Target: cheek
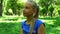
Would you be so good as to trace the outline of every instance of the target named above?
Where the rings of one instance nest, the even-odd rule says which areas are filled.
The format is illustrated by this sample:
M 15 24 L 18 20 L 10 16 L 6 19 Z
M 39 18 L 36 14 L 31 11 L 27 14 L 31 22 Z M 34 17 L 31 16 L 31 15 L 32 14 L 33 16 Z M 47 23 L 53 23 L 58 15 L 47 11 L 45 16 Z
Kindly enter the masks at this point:
M 33 10 L 28 10 L 28 14 L 31 15 L 34 13 Z
M 23 12 L 24 14 L 28 14 L 29 12 L 30 11 L 25 9 Z
M 33 13 L 33 11 L 29 9 L 25 9 L 24 11 L 23 9 L 23 13 L 30 14 L 28 13 Z
M 33 15 L 33 11 L 31 10 L 24 10 L 23 13 L 24 16 L 28 16 Z
M 34 12 L 32 11 L 28 12 L 33 15 Z

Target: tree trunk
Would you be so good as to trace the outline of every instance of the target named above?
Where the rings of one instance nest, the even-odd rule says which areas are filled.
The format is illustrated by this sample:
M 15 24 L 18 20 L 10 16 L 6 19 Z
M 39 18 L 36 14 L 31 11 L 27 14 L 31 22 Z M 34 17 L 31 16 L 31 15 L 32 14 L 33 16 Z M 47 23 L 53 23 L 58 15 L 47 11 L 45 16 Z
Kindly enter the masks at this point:
M 4 0 L 0 0 L 0 16 L 2 16 L 2 1 Z

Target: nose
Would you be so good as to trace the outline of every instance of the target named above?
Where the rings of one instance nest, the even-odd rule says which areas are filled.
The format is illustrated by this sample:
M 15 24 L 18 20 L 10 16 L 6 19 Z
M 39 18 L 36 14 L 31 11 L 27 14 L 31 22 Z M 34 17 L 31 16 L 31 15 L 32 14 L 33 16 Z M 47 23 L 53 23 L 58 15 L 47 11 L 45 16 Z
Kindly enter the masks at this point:
M 25 9 L 23 9 L 23 12 L 25 12 Z
M 26 13 L 29 11 L 27 9 L 23 9 L 23 12 Z
M 26 11 L 27 10 L 23 9 L 23 13 L 26 13 Z

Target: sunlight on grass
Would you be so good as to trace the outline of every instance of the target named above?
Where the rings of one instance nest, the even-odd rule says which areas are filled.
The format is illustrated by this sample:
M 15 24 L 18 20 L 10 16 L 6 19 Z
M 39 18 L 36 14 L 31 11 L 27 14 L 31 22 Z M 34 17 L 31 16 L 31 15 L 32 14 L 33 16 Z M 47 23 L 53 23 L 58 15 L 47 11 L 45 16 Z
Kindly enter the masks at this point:
M 19 0 L 16 2 L 20 3 L 23 2 L 21 3 L 28 1 L 26 0 Z
M 27 2 L 27 0 L 22 0 L 22 2 Z
M 5 23 L 3 22 L 8 23 L 17 23 L 21 21 L 0 21 L 0 23 Z
M 53 25 L 55 23 L 53 22 L 57 20 L 41 20 L 44 22 L 48 24 L 52 24 Z
M 55 28 L 58 30 L 60 30 L 60 26 L 59 26 Z
M 48 33 L 51 34 L 56 34 L 54 33 Z

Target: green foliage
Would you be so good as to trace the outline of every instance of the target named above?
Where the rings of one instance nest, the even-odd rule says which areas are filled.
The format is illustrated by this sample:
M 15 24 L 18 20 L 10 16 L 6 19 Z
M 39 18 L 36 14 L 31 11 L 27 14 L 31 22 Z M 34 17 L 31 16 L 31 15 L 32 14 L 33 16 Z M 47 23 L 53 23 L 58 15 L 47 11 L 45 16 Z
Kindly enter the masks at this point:
M 55 0 L 55 4 L 58 5 L 60 5 L 60 0 Z
M 37 3 L 41 6 L 40 7 L 44 8 L 42 9 L 41 10 L 41 14 L 42 12 L 43 16 L 47 16 L 47 15 L 50 9 L 51 10 L 51 8 L 54 8 L 52 7 L 49 9 L 49 6 L 54 3 L 54 0 L 41 0 Z M 52 9 L 52 11 L 53 10 L 55 9 Z M 50 11 L 50 12 L 51 12 L 51 11 Z
M 60 15 L 60 10 L 58 10 L 58 14 Z
M 15 15 L 17 15 L 15 14 L 20 15 L 20 11 L 23 7 L 23 3 L 17 3 L 17 0 L 9 0 L 8 2 L 7 0 L 6 12 L 7 16 L 9 13 L 9 11 L 7 10 L 12 9 L 12 11 Z M 8 13 L 8 14 L 7 15 L 7 13 Z
M 23 0 L 9 0 L 8 1 L 6 0 L 6 2 L 3 3 L 6 3 L 6 5 L 4 5 L 5 8 L 4 9 L 6 9 L 4 11 L 6 10 L 6 12 L 3 13 L 7 15 L 19 15 L 19 16 L 21 15 L 23 10 L 22 10 L 24 6 L 24 2 L 25 0 L 24 1 Z M 59 2 L 59 0 L 36 0 L 36 2 L 39 5 L 39 7 L 42 7 L 40 8 L 40 15 L 42 15 L 42 16 L 50 16 L 53 15 L 53 12 L 58 12 L 58 11 L 55 11 L 55 9 L 57 5 L 56 5 L 56 2 L 58 3 Z M 9 9 L 11 9 L 12 11 L 10 14 Z M 57 13 L 54 13 L 58 15 Z M 56 10 L 58 10 L 57 8 Z M 50 14 L 50 15 L 47 15 Z M 41 8 L 43 8 L 41 9 Z M 52 5 L 52 6 L 51 5 Z M 56 6 L 55 5 L 56 5 Z M 50 8 L 49 8 L 50 7 Z M 60 9 L 60 8 L 59 8 Z M 53 10 L 54 10 L 54 11 Z M 50 13 L 49 13 L 50 12 Z

